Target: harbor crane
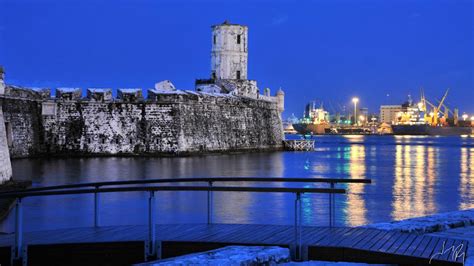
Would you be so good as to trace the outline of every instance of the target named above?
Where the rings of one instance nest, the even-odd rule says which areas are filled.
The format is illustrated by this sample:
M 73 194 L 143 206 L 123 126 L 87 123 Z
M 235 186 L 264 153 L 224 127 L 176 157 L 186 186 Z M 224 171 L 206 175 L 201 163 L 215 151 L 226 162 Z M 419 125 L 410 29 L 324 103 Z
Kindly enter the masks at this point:
M 449 110 L 444 103 L 449 91 L 449 88 L 448 88 L 437 106 L 427 100 L 426 101 L 423 90 L 421 90 L 421 102 L 419 107 L 424 113 L 424 117 L 425 121 L 429 122 L 432 126 L 434 126 L 438 125 L 439 121 L 439 114 L 442 113 L 445 119 L 449 116 L 448 115 Z M 428 115 L 427 110 L 427 104 L 433 108 L 432 111 Z M 443 112 L 441 108 L 444 107 L 445 111 Z

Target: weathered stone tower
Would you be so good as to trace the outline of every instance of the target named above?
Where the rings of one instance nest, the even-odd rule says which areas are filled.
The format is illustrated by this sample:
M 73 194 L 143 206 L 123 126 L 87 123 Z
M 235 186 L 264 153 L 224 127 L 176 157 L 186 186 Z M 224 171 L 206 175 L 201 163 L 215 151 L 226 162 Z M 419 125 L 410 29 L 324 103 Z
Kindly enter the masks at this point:
M 8 146 L 6 130 L 4 118 L 2 108 L 2 103 L 4 101 L 0 98 L 0 184 L 10 179 L 12 175 L 12 170 L 9 153 Z M 0 97 L 2 97 L 5 91 L 4 74 L 3 68 L 0 65 Z
M 248 50 L 248 29 L 246 26 L 229 23 L 227 20 L 222 24 L 212 26 L 212 39 L 211 62 L 211 79 L 228 79 L 247 80 Z

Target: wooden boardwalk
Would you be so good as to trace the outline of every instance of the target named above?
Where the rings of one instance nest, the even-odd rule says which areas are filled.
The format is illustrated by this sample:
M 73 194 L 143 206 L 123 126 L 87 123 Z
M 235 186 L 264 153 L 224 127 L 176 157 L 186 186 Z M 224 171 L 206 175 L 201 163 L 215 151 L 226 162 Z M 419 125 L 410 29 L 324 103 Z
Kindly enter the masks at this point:
M 333 228 L 325 227 L 314 227 L 302 226 L 302 235 L 303 253 L 308 260 L 352 261 L 374 263 L 386 263 L 408 265 L 428 265 L 431 257 L 442 250 L 444 242 L 446 250 L 452 246 L 462 246 L 458 253 L 452 250 L 434 258 L 431 265 L 462 265 L 463 257 L 452 255 L 461 254 L 467 250 L 467 241 L 456 239 L 379 230 L 375 229 L 337 227 Z M 103 227 L 77 228 L 24 233 L 24 241 L 27 251 L 28 262 L 32 265 L 41 265 L 41 257 L 51 265 L 55 265 L 52 260 L 59 260 L 59 256 L 67 257 L 71 261 L 76 256 L 87 256 L 87 247 L 96 255 L 102 251 L 113 257 L 120 259 L 118 264 L 126 264 L 143 261 L 144 249 L 147 238 L 147 226 L 104 226 Z M 176 224 L 172 225 L 156 225 L 156 233 L 163 258 L 194 252 L 208 250 L 232 244 L 247 245 L 276 245 L 293 248 L 295 241 L 295 227 L 282 225 L 226 224 Z M 15 240 L 13 234 L 9 235 L 0 235 L 0 256 L 8 253 Z M 130 256 L 134 252 L 138 253 L 135 257 L 128 260 L 120 257 L 126 254 Z M 81 258 L 80 262 L 84 265 L 89 262 Z M 5 259 L 1 265 L 8 265 Z

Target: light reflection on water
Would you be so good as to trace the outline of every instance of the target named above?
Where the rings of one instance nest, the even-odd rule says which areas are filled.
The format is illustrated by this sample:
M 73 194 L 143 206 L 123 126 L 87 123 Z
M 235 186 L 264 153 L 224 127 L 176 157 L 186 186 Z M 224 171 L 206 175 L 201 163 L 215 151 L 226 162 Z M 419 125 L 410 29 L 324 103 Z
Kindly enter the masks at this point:
M 473 202 L 474 196 L 474 148 L 470 148 L 463 147 L 461 150 L 461 157 L 460 164 L 461 168 L 460 177 L 459 191 L 461 199 L 459 207 L 461 209 L 465 209 L 474 208 L 474 200 Z
M 175 158 L 93 158 L 71 159 L 25 159 L 12 161 L 16 178 L 32 179 L 35 186 L 100 181 L 203 176 L 270 176 L 332 178 L 371 178 L 374 182 L 370 185 L 352 184 L 339 186 L 347 189 L 347 195 L 336 195 L 336 225 L 354 226 L 376 222 L 382 222 L 474 207 L 474 138 L 448 137 L 334 136 L 318 136 L 316 140 L 317 149 L 313 152 L 290 152 L 242 153 Z M 221 193 L 214 193 L 214 221 L 218 223 L 247 223 L 292 224 L 294 220 L 294 195 L 279 193 Z M 90 226 L 92 222 L 92 205 L 93 199 L 91 195 L 32 198 L 25 200 L 26 231 L 43 229 Z M 158 223 L 194 223 L 206 221 L 206 192 L 159 192 L 157 196 Z M 144 193 L 103 194 L 101 216 L 104 225 L 145 224 L 146 197 Z M 328 195 L 310 194 L 302 197 L 304 224 L 328 225 Z M 12 231 L 13 221 L 11 216 L 1 226 L 0 231 Z M 320 187 L 323 185 L 284 183 L 275 186 L 297 186 Z M 272 184 L 248 183 L 254 186 L 268 186 Z

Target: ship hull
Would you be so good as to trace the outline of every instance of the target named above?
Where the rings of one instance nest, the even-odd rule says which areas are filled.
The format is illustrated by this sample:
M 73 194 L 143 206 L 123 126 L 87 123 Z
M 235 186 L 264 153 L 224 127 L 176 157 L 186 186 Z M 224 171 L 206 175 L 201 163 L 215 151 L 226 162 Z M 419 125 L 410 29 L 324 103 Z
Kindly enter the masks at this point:
M 325 134 L 327 128 L 328 130 L 329 126 L 324 124 L 311 124 L 295 123 L 297 124 L 293 124 L 293 128 L 300 134 L 306 135 L 309 134 Z
M 435 127 L 427 125 L 392 125 L 393 135 L 429 135 L 450 136 L 465 135 L 469 135 L 473 134 L 473 128 L 469 127 Z

